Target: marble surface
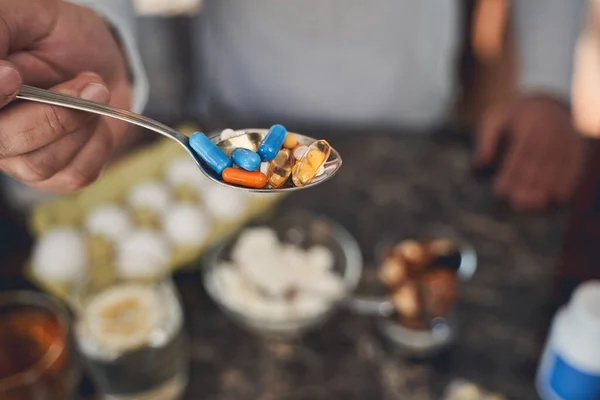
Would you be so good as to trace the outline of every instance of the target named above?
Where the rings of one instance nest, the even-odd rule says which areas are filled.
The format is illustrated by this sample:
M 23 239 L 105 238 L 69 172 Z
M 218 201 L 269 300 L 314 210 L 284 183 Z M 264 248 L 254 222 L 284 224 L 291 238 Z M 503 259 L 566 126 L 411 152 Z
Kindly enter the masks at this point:
M 464 137 L 447 135 L 350 134 L 343 135 L 304 132 L 328 139 L 342 154 L 345 162 L 339 175 L 324 185 L 295 194 L 285 200 L 277 212 L 281 214 L 303 209 L 333 217 L 354 235 L 363 250 L 365 271 L 360 291 L 366 293 L 377 288 L 373 258 L 374 248 L 385 232 L 392 231 L 405 235 L 442 224 L 451 226 L 471 242 L 479 254 L 479 268 L 460 296 L 461 333 L 454 348 L 436 359 L 428 361 L 413 361 L 403 358 L 379 333 L 373 319 L 342 312 L 321 328 L 296 341 L 266 342 L 240 329 L 214 305 L 202 288 L 200 271 L 177 274 L 176 279 L 182 295 L 191 342 L 191 377 L 184 400 L 234 400 L 405 399 L 412 400 L 437 399 L 447 383 L 459 377 L 471 380 L 510 399 L 526 400 L 537 398 L 533 385 L 533 378 L 547 323 L 546 307 L 563 235 L 567 212 L 558 210 L 542 215 L 517 215 L 493 197 L 488 184 L 475 181 L 471 175 L 469 142 Z M 0 290 L 27 286 L 18 276 L 18 267 L 26 257 L 28 242 L 23 222 L 4 212 L 0 217 L 0 256 L 3 266 Z M 89 393 L 89 385 L 84 383 L 82 392 Z
M 433 360 L 419 361 L 405 359 L 380 335 L 373 319 L 342 312 L 321 328 L 296 341 L 268 342 L 243 331 L 216 308 L 202 288 L 200 273 L 180 274 L 177 279 L 184 301 L 191 338 L 191 379 L 185 399 L 295 399 L 415 399 L 437 399 L 448 382 L 457 377 L 469 379 L 508 398 L 524 400 L 537 398 L 533 385 L 533 378 L 547 323 L 545 311 L 564 231 L 566 211 L 555 210 L 543 215 L 516 214 L 493 196 L 488 183 L 477 182 L 471 174 L 469 142 L 464 137 L 451 135 L 432 136 L 371 134 L 367 136 L 314 134 L 327 139 L 342 153 L 344 164 L 339 175 L 320 187 L 298 193 L 285 200 L 278 213 L 287 213 L 302 209 L 324 214 L 339 221 L 357 238 L 365 259 L 365 271 L 360 291 L 369 292 L 377 286 L 373 258 L 374 248 L 385 232 L 392 231 L 407 235 L 443 224 L 450 226 L 470 241 L 478 251 L 479 265 L 476 274 L 460 295 L 461 332 L 456 345 L 445 354 Z

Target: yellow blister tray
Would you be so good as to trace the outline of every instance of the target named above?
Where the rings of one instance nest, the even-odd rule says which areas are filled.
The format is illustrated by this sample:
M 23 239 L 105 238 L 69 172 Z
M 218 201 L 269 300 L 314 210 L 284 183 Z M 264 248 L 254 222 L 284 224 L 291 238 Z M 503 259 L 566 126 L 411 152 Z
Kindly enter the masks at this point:
M 148 179 L 163 179 L 164 170 L 167 164 L 177 158 L 190 156 L 176 143 L 165 139 L 123 159 L 110 167 L 96 183 L 80 193 L 60 198 L 41 205 L 34 209 L 29 220 L 30 230 L 35 239 L 49 230 L 58 227 L 80 227 L 86 215 L 95 208 L 106 203 L 124 204 L 128 192 L 135 184 Z M 247 210 L 240 218 L 230 221 L 216 220 L 208 237 L 200 246 L 192 248 L 178 248 L 172 253 L 169 267 L 173 270 L 190 265 L 199 258 L 205 249 L 232 234 L 250 220 L 274 210 L 275 205 L 284 197 L 280 194 L 261 194 L 250 197 Z M 30 278 L 47 290 L 64 298 L 69 287 L 53 282 L 49 282 L 36 274 L 30 265 L 27 270 Z M 106 273 L 109 266 L 102 268 L 91 268 L 87 271 L 92 279 Z M 94 260 L 90 260 L 90 265 L 94 264 Z M 197 204 L 202 207 L 200 199 Z

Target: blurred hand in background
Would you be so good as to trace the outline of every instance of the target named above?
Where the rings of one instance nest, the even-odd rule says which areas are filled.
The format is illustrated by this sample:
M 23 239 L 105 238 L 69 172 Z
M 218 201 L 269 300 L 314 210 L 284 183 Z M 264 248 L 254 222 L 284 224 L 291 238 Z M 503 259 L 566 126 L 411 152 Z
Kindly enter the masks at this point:
M 506 81 L 504 85 L 490 85 L 498 92 L 506 92 L 503 97 L 495 99 L 483 114 L 477 126 L 475 161 L 476 167 L 492 167 L 495 171 L 493 181 L 495 193 L 518 211 L 540 211 L 551 205 L 569 202 L 578 185 L 584 159 L 584 139 L 574 128 L 570 96 L 573 71 L 573 54 L 577 44 L 586 10 L 586 0 L 563 2 L 558 0 L 538 1 L 478 0 L 473 34 L 475 52 L 482 64 L 492 65 Z
M 475 162 L 478 167 L 487 166 L 500 158 L 499 168 L 494 177 L 494 190 L 498 196 L 507 200 L 511 206 L 520 211 L 535 211 L 542 210 L 552 204 L 563 203 L 569 200 L 576 189 L 582 170 L 584 155 L 583 139 L 574 129 L 570 112 L 567 106 L 559 101 L 548 97 L 530 97 L 520 97 L 513 102 L 492 107 L 483 117 L 476 132 L 476 147 Z M 507 144 L 504 149 L 499 145 L 502 141 Z M 505 154 L 498 154 L 499 150 Z

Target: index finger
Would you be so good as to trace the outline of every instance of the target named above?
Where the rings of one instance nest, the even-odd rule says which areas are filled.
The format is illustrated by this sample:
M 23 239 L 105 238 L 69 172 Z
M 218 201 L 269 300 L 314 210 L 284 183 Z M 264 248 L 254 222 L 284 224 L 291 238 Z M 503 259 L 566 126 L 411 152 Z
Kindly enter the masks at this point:
M 493 160 L 497 150 L 498 144 L 505 128 L 510 114 L 510 109 L 507 107 L 501 107 L 487 112 L 483 117 L 481 122 L 477 128 L 476 137 L 475 160 L 476 166 L 481 167 L 489 165 Z
M 0 60 L 0 108 L 11 102 L 17 95 L 21 87 L 23 82 L 21 74 L 18 71 L 12 64 L 4 60 Z
M 86 112 L 68 110 L 62 107 L 28 102 L 23 102 L 0 111 L 0 159 L 16 156 L 33 151 L 56 141 L 68 134 L 75 131 L 84 125 L 94 115 Z M 52 90 L 63 93 L 102 103 L 107 103 L 111 95 L 99 76 L 95 74 L 86 73 L 78 75 L 75 79 L 57 86 Z
M 515 120 L 511 127 L 511 136 L 514 140 L 511 141 L 511 145 L 500 169 L 500 172 L 495 179 L 494 188 L 498 194 L 505 195 L 520 185 L 522 180 L 522 168 L 532 163 L 530 155 L 534 154 L 531 150 L 532 144 L 529 138 L 531 131 L 535 128 L 533 120 L 521 119 Z

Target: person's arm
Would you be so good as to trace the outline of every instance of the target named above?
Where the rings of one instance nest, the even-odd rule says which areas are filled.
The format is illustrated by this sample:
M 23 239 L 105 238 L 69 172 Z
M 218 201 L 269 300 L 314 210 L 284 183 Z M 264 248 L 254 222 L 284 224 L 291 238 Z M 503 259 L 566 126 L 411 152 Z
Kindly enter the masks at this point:
M 508 201 L 516 210 L 541 211 L 553 204 L 560 204 L 569 201 L 576 189 L 584 161 L 584 144 L 572 122 L 570 90 L 573 73 L 575 47 L 583 22 L 586 0 L 512 0 L 511 5 L 512 21 L 516 37 L 518 68 L 518 92 L 512 101 L 501 103 L 490 107 L 482 118 L 476 131 L 476 165 L 489 166 L 497 157 L 502 157 L 502 162 L 493 178 L 496 195 Z
M 132 107 L 132 111 L 139 113 L 143 112 L 145 106 L 148 100 L 149 92 L 149 86 L 145 70 L 143 66 L 139 52 L 137 48 L 137 36 L 135 11 L 131 0 L 66 0 L 73 3 L 87 7 L 93 10 L 104 18 L 112 29 L 122 47 L 127 60 L 131 76 L 133 94 Z
M 584 13 L 586 6 L 586 0 L 514 0 L 512 4 L 513 17 L 517 43 L 520 75 L 518 83 L 521 90 L 526 93 L 541 93 L 556 96 L 562 100 L 569 101 L 571 82 L 573 73 L 574 55 L 575 46 L 583 24 Z
M 589 0 L 586 23 L 578 42 L 575 57 L 575 64 L 572 88 L 572 112 L 575 125 L 582 134 L 592 137 L 600 138 L 600 18 L 600 0 Z

